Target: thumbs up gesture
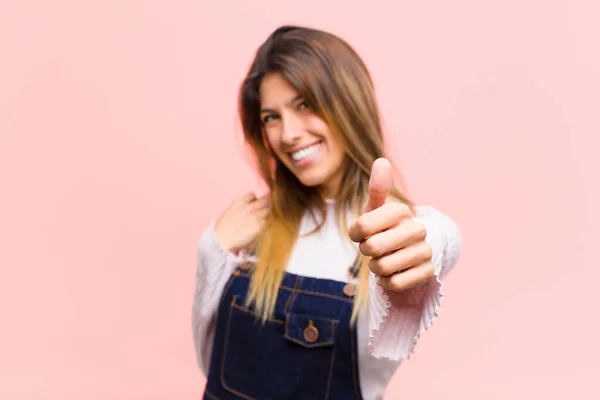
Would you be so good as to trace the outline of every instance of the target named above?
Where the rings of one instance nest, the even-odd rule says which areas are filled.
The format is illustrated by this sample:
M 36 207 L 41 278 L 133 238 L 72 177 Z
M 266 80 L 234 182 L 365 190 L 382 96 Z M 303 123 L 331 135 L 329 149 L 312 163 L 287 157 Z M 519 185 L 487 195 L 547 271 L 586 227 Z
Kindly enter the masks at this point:
M 379 283 L 384 289 L 392 291 L 401 291 L 421 285 L 434 276 L 434 269 L 431 262 L 432 250 L 429 244 L 425 240 L 427 232 L 424 226 L 413 219 L 409 207 L 401 202 L 389 199 L 393 183 L 391 166 L 388 160 L 381 158 L 375 161 L 372 167 L 369 185 L 369 197 L 362 213 L 349 228 L 349 235 L 352 241 L 359 243 L 360 252 L 370 258 L 369 267 L 372 272 L 379 277 Z

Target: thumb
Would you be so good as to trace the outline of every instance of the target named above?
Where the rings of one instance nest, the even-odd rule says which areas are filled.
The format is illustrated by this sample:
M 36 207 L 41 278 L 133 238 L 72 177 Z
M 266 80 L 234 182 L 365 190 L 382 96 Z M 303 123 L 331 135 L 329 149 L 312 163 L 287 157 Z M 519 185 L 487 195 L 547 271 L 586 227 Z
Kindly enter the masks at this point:
M 384 158 L 378 158 L 373 164 L 369 182 L 369 195 L 368 200 L 364 208 L 363 212 L 367 213 L 377 208 L 382 206 L 385 202 L 392 188 L 393 182 L 392 170 L 390 162 Z

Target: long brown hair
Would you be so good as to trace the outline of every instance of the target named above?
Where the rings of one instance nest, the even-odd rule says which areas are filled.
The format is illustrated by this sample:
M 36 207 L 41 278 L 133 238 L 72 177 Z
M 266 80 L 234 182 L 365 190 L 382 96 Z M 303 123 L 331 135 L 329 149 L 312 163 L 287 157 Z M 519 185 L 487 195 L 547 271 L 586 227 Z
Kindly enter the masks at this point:
M 272 208 L 264 229 L 257 239 L 254 251 L 258 258 L 252 275 L 247 302 L 248 307 L 252 305 L 265 322 L 272 314 L 285 267 L 297 238 L 301 219 L 308 211 L 316 221 L 315 210 L 325 216 L 326 207 L 316 188 L 306 187 L 295 177 L 271 151 L 264 136 L 260 115 L 259 89 L 264 75 L 279 72 L 302 95 L 313 111 L 328 124 L 333 134 L 340 138 L 346 154 L 342 184 L 336 200 L 337 219 L 342 233 L 347 233 L 346 213 L 350 211 L 353 216 L 358 216 L 368 197 L 368 185 L 372 164 L 379 157 L 390 157 L 386 154 L 380 117 L 371 76 L 363 61 L 349 44 L 333 34 L 315 29 L 293 26 L 283 26 L 274 31 L 259 48 L 246 77 L 241 86 L 239 96 L 239 113 L 245 140 L 252 151 L 260 174 L 270 191 Z M 355 298 L 352 319 L 354 323 L 360 305 L 364 304 L 368 294 L 369 271 L 365 257 L 360 257 L 359 286 Z M 391 196 L 413 208 L 413 204 L 395 186 Z

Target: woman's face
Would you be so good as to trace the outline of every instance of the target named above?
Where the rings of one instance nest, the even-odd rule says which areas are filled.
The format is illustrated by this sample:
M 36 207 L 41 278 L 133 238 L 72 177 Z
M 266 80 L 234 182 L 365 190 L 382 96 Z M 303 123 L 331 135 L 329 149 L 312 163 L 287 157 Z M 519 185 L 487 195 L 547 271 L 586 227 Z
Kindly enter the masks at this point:
M 264 133 L 273 151 L 280 161 L 306 186 L 320 186 L 324 197 L 332 198 L 337 195 L 343 173 L 343 165 L 345 154 L 341 145 L 331 132 L 324 120 L 317 116 L 295 88 L 279 73 L 270 73 L 263 78 L 260 88 L 260 100 L 261 106 L 260 115 L 263 126 Z

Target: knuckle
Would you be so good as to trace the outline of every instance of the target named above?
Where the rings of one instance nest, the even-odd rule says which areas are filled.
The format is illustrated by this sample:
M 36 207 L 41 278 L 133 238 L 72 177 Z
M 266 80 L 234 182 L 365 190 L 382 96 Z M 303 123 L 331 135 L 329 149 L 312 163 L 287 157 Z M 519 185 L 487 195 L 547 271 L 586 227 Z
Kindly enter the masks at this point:
M 398 275 L 393 276 L 393 279 L 390 279 L 389 288 L 389 290 L 394 291 L 401 291 L 403 288 L 403 282 L 401 274 L 396 274 Z
M 370 238 L 360 244 L 362 246 L 361 250 L 365 255 L 369 256 L 373 256 L 377 255 L 379 250 L 379 246 L 374 238 Z
M 390 279 L 386 277 L 380 277 L 378 281 L 379 285 L 384 289 L 387 290 L 391 290 L 390 281 Z
M 401 221 L 407 219 L 411 216 L 410 214 L 410 210 L 406 204 L 402 203 L 394 203 L 395 207 L 395 217 L 397 221 Z
M 386 276 L 390 274 L 389 264 L 385 259 L 381 259 L 380 261 L 379 259 L 378 265 L 379 273 L 382 275 L 386 275 Z
M 248 192 L 246 193 L 238 199 L 238 201 L 243 202 L 248 202 L 254 199 L 255 197 L 254 193 L 252 192 Z
M 368 245 L 366 241 L 364 241 L 359 243 L 359 249 L 362 254 L 366 256 L 370 256 L 369 246 Z
M 378 275 L 380 275 L 379 270 L 379 263 L 377 259 L 373 259 L 373 258 L 369 261 L 368 265 L 370 270 L 374 273 Z
M 354 226 L 354 233 L 356 237 L 364 237 L 366 228 L 364 220 L 364 218 L 360 217 L 355 221 Z
M 400 284 L 394 283 L 393 282 L 390 286 L 390 288 L 388 290 L 396 292 L 399 292 L 403 290 L 403 288 Z
M 433 250 L 430 244 L 426 242 L 423 242 L 422 247 L 423 248 L 422 253 L 425 260 L 429 260 L 432 258 L 433 254 Z
M 404 213 L 402 209 L 402 204 L 400 203 L 395 202 L 385 203 L 386 209 L 386 211 L 394 221 L 398 221 L 404 218 Z
M 435 275 L 435 270 L 432 264 L 431 263 L 427 263 L 428 266 L 427 271 L 427 278 L 430 279 L 434 277 Z
M 387 264 L 384 259 L 380 259 L 374 258 L 369 261 L 369 266 L 372 272 L 378 275 L 384 275 L 382 276 L 388 275 L 388 271 Z
M 427 236 L 427 231 L 426 227 L 422 223 L 415 221 L 413 221 L 413 235 L 419 240 L 424 240 Z
M 410 215 L 410 209 L 405 203 L 397 202 L 392 202 L 394 203 L 389 203 L 389 204 L 394 206 L 395 212 L 397 212 L 399 216 L 403 216 L 402 217 Z

